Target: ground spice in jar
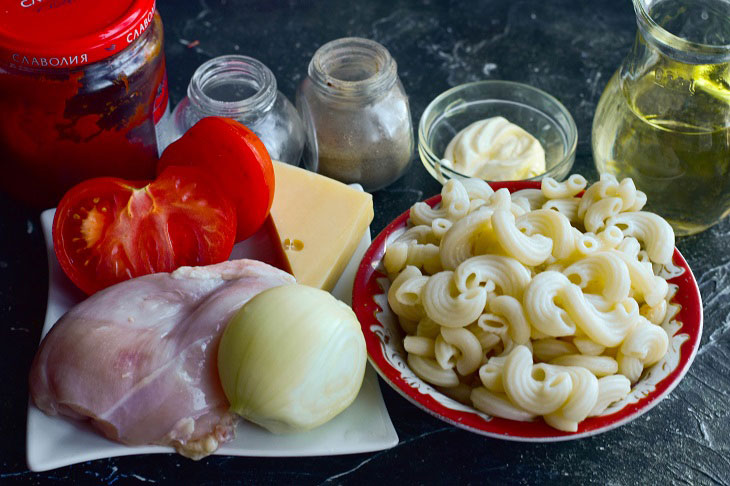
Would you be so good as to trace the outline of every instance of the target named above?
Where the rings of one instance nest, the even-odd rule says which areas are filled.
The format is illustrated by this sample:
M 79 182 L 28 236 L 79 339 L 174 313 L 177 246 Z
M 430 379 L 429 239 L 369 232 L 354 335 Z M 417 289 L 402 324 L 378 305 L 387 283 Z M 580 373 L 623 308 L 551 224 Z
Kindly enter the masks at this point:
M 397 76 L 396 63 L 382 45 L 366 39 L 344 38 L 325 44 L 315 54 L 309 66 L 309 76 L 302 83 L 297 94 L 297 105 L 308 128 L 310 150 L 305 152 L 305 162 L 313 170 L 346 183 L 359 183 L 368 191 L 375 191 L 395 181 L 408 168 L 414 149 L 413 130 L 407 96 Z

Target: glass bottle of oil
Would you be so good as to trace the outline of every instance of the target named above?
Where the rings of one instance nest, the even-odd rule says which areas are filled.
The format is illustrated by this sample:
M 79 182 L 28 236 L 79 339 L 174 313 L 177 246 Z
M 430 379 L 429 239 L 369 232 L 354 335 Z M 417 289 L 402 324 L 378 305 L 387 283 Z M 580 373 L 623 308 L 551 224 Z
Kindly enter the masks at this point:
M 631 51 L 609 82 L 599 102 L 593 122 L 592 141 L 594 158 L 598 171 L 612 174 L 619 178 L 631 177 L 648 198 L 648 209 L 658 213 L 670 222 L 679 236 L 703 231 L 730 213 L 730 3 L 724 0 L 634 0 L 638 29 L 636 40 Z

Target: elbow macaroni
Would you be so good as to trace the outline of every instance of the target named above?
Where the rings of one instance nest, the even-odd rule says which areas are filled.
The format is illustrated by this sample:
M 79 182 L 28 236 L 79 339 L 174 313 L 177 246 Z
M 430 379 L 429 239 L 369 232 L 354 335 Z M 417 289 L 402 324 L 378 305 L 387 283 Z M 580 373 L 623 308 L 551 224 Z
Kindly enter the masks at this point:
M 585 189 L 587 182 L 585 178 L 578 174 L 572 174 L 565 182 L 561 183 L 549 177 L 544 178 L 541 183 L 541 190 L 543 195 L 548 199 L 559 199 L 573 197 Z
M 576 431 L 582 419 L 603 413 L 611 404 L 625 398 L 646 368 L 660 361 L 667 352 L 669 337 L 662 327 L 670 297 L 666 280 L 658 275 L 661 265 L 671 262 L 675 240 L 670 226 L 661 217 L 641 210 L 647 199 L 629 178 L 621 181 L 606 175 L 586 189 L 587 181 L 576 174 L 563 183 L 544 178 L 540 189 L 521 190 L 510 195 L 505 188 L 495 192 L 480 179 L 451 180 L 443 187 L 441 207 L 432 208 L 421 202 L 411 208 L 409 229 L 389 244 L 382 262 L 392 281 L 387 300 L 407 334 L 403 342 L 408 364 L 418 377 L 483 412 L 508 419 L 526 421 L 541 415 L 549 426 L 565 431 Z
M 526 265 L 531 266 L 539 265 L 546 261 L 552 252 L 553 244 L 553 240 L 543 235 L 539 234 L 528 235 L 522 232 L 517 226 L 515 216 L 510 212 L 506 210 L 496 210 L 491 217 L 491 221 L 497 241 L 505 253 Z

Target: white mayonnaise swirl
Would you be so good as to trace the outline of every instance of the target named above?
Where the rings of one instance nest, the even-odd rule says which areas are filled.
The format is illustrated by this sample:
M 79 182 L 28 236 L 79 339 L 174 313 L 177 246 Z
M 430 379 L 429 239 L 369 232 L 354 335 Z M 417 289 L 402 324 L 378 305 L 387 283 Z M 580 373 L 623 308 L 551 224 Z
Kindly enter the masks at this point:
M 475 177 L 487 180 L 519 180 L 535 176 L 545 172 L 545 152 L 539 141 L 524 129 L 499 116 L 474 122 L 458 133 L 447 146 L 442 162 L 446 166 L 466 176 Z

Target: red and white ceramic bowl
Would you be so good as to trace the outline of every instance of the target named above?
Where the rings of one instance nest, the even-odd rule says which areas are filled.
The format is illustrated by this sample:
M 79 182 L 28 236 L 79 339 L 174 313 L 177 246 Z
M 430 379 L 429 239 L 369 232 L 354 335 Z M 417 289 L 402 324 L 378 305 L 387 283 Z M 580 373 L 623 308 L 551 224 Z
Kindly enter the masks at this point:
M 405 230 L 409 215 L 407 210 L 385 228 L 374 241 L 364 256 L 356 275 L 353 292 L 353 308 L 361 324 L 365 338 L 370 362 L 386 382 L 408 400 L 425 411 L 450 424 L 480 434 L 496 438 L 520 441 L 543 442 L 570 440 L 598 434 L 620 426 L 647 412 L 674 389 L 689 369 L 698 348 L 702 331 L 702 307 L 699 289 L 688 265 L 678 250 L 674 250 L 673 265 L 664 276 L 671 286 L 676 286 L 676 292 L 670 303 L 680 308 L 670 329 L 669 349 L 664 359 L 645 371 L 626 399 L 610 407 L 602 415 L 589 418 L 580 423 L 576 433 L 567 433 L 552 428 L 541 419 L 530 422 L 520 422 L 486 415 L 472 407 L 453 400 L 416 376 L 407 365 L 403 342 L 404 334 L 387 303 L 388 279 L 381 263 L 388 244 Z M 541 183 L 532 181 L 517 181 L 489 184 L 496 190 L 505 186 L 511 192 L 528 188 L 539 188 Z M 433 207 L 440 202 L 442 196 L 438 195 L 425 201 Z

